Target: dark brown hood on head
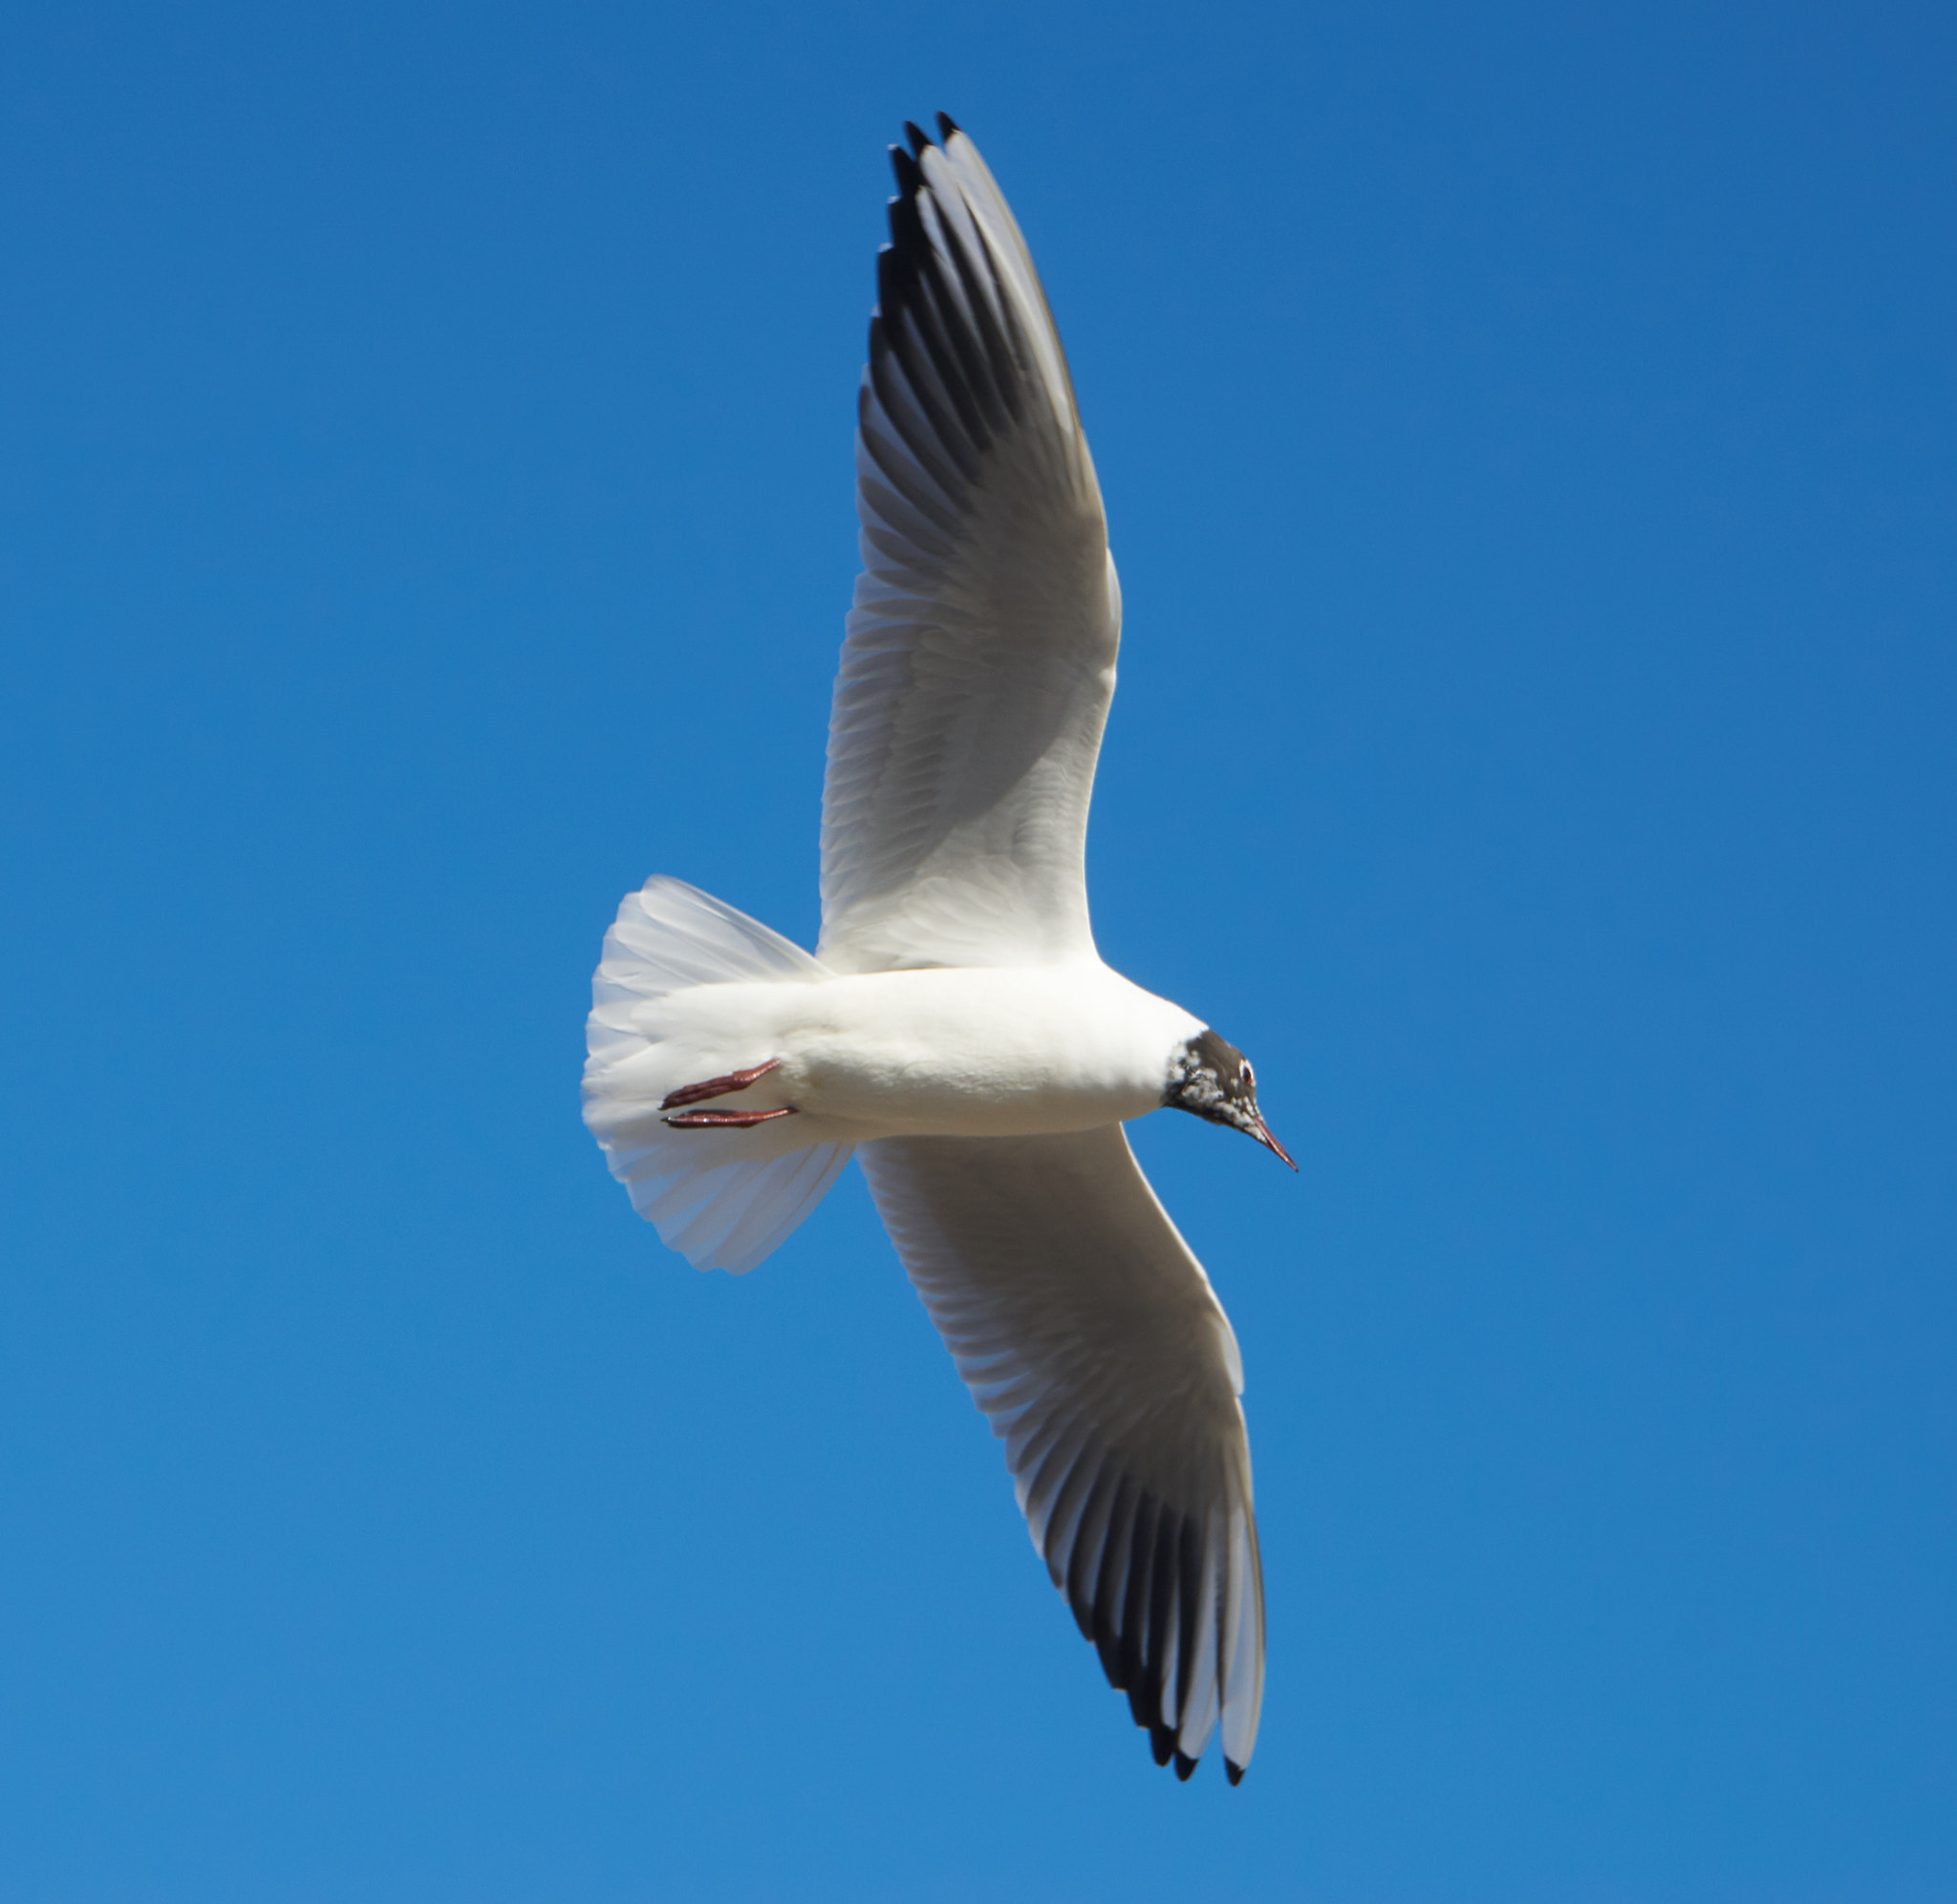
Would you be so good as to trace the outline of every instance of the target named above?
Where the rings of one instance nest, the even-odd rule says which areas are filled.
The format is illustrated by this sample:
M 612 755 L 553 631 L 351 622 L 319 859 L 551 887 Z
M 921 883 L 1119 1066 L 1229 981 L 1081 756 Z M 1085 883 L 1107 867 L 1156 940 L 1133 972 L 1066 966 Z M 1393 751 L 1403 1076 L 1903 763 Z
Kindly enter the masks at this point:
M 1258 1106 L 1254 1072 L 1242 1053 L 1213 1030 L 1207 1029 L 1182 1044 L 1172 1058 L 1170 1075 L 1163 1094 L 1163 1104 L 1238 1130 L 1255 1138 L 1295 1169 L 1295 1163 L 1267 1128 Z

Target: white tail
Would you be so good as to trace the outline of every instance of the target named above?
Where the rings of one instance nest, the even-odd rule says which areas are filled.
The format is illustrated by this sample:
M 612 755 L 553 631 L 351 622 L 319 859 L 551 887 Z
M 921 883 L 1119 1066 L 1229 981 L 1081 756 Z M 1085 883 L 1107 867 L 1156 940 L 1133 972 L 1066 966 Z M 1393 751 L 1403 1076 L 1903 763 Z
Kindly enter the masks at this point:
M 663 1242 L 699 1268 L 744 1273 L 769 1255 L 820 1201 L 852 1153 L 848 1143 L 824 1142 L 806 1120 L 783 1118 L 748 1130 L 673 1129 L 660 1115 L 664 1099 L 676 1086 L 753 1063 L 757 1054 L 732 1046 L 718 1056 L 696 1036 L 679 1036 L 664 1004 L 672 995 L 709 986 L 811 983 L 830 975 L 814 958 L 764 926 L 679 880 L 656 876 L 622 902 L 594 976 L 584 1086 L 585 1119 L 640 1215 L 655 1224 Z

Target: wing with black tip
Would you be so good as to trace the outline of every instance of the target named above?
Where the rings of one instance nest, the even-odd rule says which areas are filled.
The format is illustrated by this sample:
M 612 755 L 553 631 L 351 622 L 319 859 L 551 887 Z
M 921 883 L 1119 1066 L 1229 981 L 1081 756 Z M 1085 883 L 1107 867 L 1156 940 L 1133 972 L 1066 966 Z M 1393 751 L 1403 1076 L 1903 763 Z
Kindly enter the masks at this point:
M 1113 682 L 1120 615 L 1102 504 L 1058 335 L 1021 231 L 971 140 L 943 118 L 941 146 L 910 127 L 913 150 L 892 149 L 897 179 L 859 409 L 857 489 L 862 564 L 833 700 L 822 829 L 823 960 L 836 970 L 862 972 L 917 966 L 1025 964 L 1092 954 L 1085 885 L 1085 833 L 1093 775 Z
M 978 1405 L 1002 1442 L 1034 1543 L 1155 1753 L 1186 1778 L 1219 1724 L 1227 1771 L 1235 1784 L 1249 1762 L 1258 1723 L 1264 1656 L 1262 1592 L 1237 1342 L 1205 1275 L 1145 1179 L 1118 1124 L 1074 1134 L 993 1139 L 911 1138 L 875 1141 L 858 1151 L 877 1205 L 906 1268 Z

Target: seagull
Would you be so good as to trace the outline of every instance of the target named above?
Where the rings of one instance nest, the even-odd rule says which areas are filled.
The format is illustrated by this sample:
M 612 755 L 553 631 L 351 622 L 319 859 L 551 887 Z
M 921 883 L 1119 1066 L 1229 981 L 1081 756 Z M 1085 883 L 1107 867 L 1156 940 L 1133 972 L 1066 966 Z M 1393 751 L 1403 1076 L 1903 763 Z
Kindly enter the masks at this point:
M 659 875 L 623 900 L 594 978 L 583 1114 L 637 1212 L 698 1269 L 753 1270 L 811 1212 L 853 1153 L 904 1267 L 1004 1452 L 1034 1546 L 1154 1753 L 1186 1780 L 1218 1729 L 1228 1781 L 1240 1782 L 1258 1730 L 1265 1650 L 1262 1590 L 1237 1343 L 1210 1282 L 1137 1166 L 1122 1125 L 1166 1106 L 1244 1133 L 1297 1168 L 1263 1121 L 1251 1063 L 1201 1018 L 1119 975 L 1098 957 L 1087 916 L 1084 843 L 1095 763 L 1115 681 L 1121 602 L 1100 494 L 1061 343 L 1020 226 L 969 136 L 940 114 L 937 140 L 906 124 L 858 406 L 856 489 L 862 560 L 833 695 L 821 823 L 821 936 L 814 955 L 692 886 Z

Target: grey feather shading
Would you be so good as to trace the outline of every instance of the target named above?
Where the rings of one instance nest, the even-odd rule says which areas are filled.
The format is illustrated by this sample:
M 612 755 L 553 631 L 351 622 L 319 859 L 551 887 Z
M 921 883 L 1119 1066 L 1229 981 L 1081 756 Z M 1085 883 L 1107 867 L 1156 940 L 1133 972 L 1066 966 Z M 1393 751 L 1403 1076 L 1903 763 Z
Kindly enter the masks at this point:
M 1149 1188 L 1118 1125 L 1076 1134 L 1022 1138 L 880 1140 L 858 1152 L 880 1211 L 909 1273 L 979 1407 L 1003 1444 L 1029 1530 L 1053 1580 L 1161 1763 L 1187 1779 L 1218 1723 L 1233 1783 L 1251 1755 L 1262 1690 L 1262 1594 L 1236 1344 L 1206 1278 Z
M 1113 683 L 1120 617 L 1102 504 L 1060 341 L 1019 226 L 971 141 L 954 128 L 940 147 L 910 127 L 911 149 L 891 148 L 896 182 L 859 406 L 857 497 L 863 567 L 836 681 L 824 800 L 821 957 L 838 970 L 868 971 L 931 964 L 1022 962 L 1074 955 L 1091 945 L 1085 888 L 1085 834 L 1094 769 Z

